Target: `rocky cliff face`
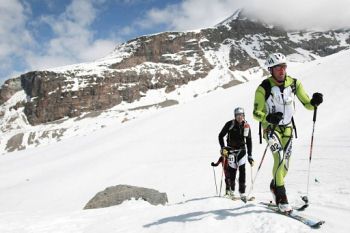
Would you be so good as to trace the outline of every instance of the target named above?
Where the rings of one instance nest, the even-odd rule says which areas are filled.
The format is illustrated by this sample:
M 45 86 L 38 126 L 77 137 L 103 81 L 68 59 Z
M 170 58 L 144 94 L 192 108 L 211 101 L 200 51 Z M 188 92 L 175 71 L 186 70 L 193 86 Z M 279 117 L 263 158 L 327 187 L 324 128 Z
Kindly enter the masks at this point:
M 119 89 L 115 82 L 118 76 L 110 77 L 84 76 L 79 77 L 79 82 L 84 84 L 84 88 L 77 89 L 69 88 L 67 91 L 67 88 L 75 84 L 71 80 L 72 76 L 64 74 L 46 71 L 36 72 L 27 73 L 21 76 L 21 84 L 25 92 L 30 99 L 25 105 L 24 112 L 27 117 L 29 122 L 33 125 L 57 120 L 66 117 L 74 117 L 79 116 L 82 112 L 106 109 L 120 103 L 123 95 L 132 100 L 138 98 L 139 92 L 135 88 L 131 88 L 123 92 Z
M 18 76 L 17 78 L 6 80 L 4 84 L 2 86 L 0 90 L 0 105 L 1 105 L 7 101 L 9 99 L 17 92 L 21 90 L 22 90 L 20 79 Z
M 35 71 L 26 73 L 15 79 L 7 80 L 0 90 L 0 102 L 3 106 L 0 115 L 4 131 L 15 128 L 11 122 L 15 121 L 14 117 L 5 118 L 5 109 L 11 109 L 18 110 L 17 117 L 23 118 L 31 125 L 38 125 L 67 118 L 78 117 L 85 113 L 105 110 L 122 103 L 132 103 L 146 96 L 151 90 L 161 90 L 164 94 L 171 93 L 195 80 L 204 79 L 212 79 L 213 76 L 230 77 L 217 85 L 223 87 L 246 80 L 239 79 L 237 73 L 256 68 L 254 72 L 262 71 L 265 57 L 272 52 L 282 52 L 291 60 L 296 59 L 311 60 L 318 56 L 325 56 L 350 48 L 350 30 L 344 30 L 321 32 L 288 32 L 282 29 L 266 25 L 257 21 L 246 18 L 241 12 L 212 28 L 189 32 L 166 32 L 154 35 L 141 37 L 127 42 L 117 47 L 110 55 L 95 62 L 80 64 L 43 71 Z M 8 100 L 24 89 L 25 96 L 20 98 L 9 105 Z
M 124 101 L 129 103 L 137 100 L 149 90 L 165 88 L 165 92 L 171 92 L 178 86 L 186 84 L 190 81 L 205 77 L 213 67 L 206 58 L 203 50 L 199 42 L 200 33 L 165 33 L 154 36 L 139 38 L 133 41 L 127 42 L 130 44 L 137 43 L 139 46 L 126 58 L 118 62 L 110 64 L 102 75 L 91 74 L 85 75 L 78 75 L 76 70 L 69 72 L 36 71 L 24 74 L 20 77 L 21 85 L 31 100 L 26 103 L 24 110 L 29 122 L 33 125 L 57 120 L 66 116 L 71 117 L 79 116 L 83 112 L 101 110 L 110 108 Z

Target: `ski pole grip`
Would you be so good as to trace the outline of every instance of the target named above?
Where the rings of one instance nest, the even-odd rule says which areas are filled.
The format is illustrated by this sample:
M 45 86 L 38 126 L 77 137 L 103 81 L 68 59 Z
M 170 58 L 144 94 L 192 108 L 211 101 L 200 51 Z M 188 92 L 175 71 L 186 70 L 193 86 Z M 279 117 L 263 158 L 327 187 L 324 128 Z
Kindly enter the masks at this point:
M 317 107 L 314 107 L 313 121 L 314 123 L 316 121 L 317 113 Z

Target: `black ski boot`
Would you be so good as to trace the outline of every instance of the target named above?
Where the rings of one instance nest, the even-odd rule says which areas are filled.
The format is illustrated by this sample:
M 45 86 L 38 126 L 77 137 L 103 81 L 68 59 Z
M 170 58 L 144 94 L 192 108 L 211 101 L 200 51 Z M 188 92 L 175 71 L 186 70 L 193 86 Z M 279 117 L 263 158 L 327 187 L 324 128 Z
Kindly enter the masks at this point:
M 283 186 L 275 187 L 276 199 L 276 204 L 281 212 L 285 212 L 288 213 L 292 211 L 292 208 L 288 202 L 287 196 L 286 194 L 286 190 L 284 186 L 283 184 Z

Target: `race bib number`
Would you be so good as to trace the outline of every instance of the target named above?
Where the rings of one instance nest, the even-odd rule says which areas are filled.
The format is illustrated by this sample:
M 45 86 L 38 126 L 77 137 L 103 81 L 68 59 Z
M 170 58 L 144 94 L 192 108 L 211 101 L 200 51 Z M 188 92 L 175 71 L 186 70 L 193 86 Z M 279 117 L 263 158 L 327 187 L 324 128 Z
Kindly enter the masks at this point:
M 236 167 L 235 160 L 235 156 L 232 154 L 230 154 L 228 158 L 228 160 L 229 166 L 235 168 Z
M 281 150 L 281 146 L 274 136 L 272 137 L 268 140 L 268 144 L 270 145 L 270 148 L 272 152 L 276 152 L 280 150 Z

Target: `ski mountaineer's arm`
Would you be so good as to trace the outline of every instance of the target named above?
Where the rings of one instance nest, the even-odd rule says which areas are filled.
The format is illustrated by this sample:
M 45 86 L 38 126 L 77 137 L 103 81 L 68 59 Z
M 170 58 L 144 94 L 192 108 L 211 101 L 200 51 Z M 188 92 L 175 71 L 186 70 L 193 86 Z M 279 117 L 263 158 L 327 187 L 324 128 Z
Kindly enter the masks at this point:
M 216 163 L 212 162 L 211 165 L 211 166 L 215 166 L 216 167 L 221 163 L 222 163 L 223 158 L 221 155 Z
M 231 124 L 231 121 L 230 121 L 226 123 L 219 134 L 218 139 L 219 139 L 219 143 L 221 147 L 221 148 L 225 147 L 224 138 L 228 132 Z
M 223 158 L 224 157 L 220 156 L 216 164 L 216 166 L 223 162 Z
M 258 86 L 258 87 L 255 93 L 254 106 L 253 115 L 254 119 L 263 123 L 266 123 L 266 119 L 265 104 L 265 90 L 262 86 Z
M 248 157 L 252 158 L 252 145 L 251 130 L 249 126 L 249 132 L 247 137 L 245 137 L 246 142 L 247 150 Z
M 296 95 L 301 103 L 303 104 L 306 109 L 310 110 L 314 110 L 314 106 L 311 105 L 309 96 L 308 96 L 303 87 L 303 86 L 299 80 L 296 80 Z
M 248 161 L 253 168 L 254 164 L 254 160 L 252 154 L 252 146 L 251 131 L 250 127 L 249 126 L 249 131 L 248 135 L 245 139 L 246 141 L 247 151 L 248 157 Z

